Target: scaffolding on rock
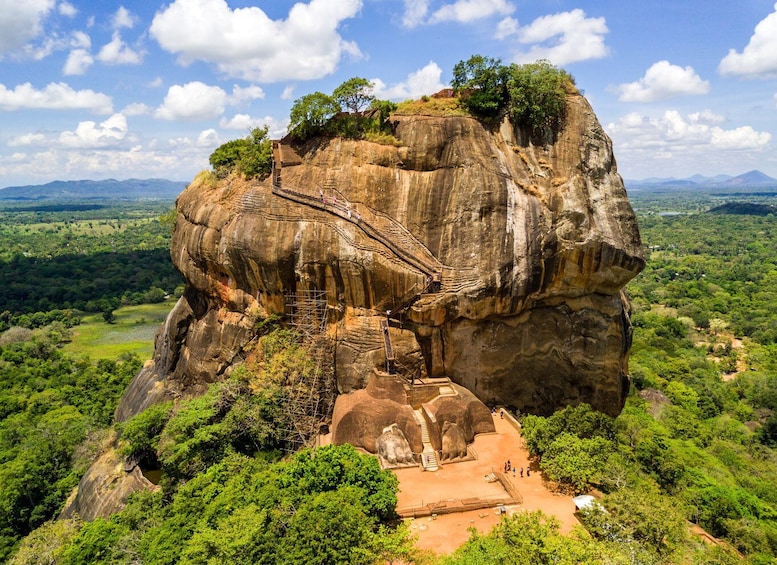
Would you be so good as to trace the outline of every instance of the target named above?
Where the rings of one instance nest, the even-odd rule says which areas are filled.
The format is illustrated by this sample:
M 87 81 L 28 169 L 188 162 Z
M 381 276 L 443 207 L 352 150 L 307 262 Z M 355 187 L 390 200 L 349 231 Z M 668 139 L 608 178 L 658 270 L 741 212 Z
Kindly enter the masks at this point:
M 332 341 L 326 336 L 327 310 L 327 297 L 325 291 L 309 290 L 285 295 L 285 304 L 287 322 L 297 333 L 300 345 L 305 349 L 312 363 L 308 370 L 298 372 L 295 382 L 287 382 L 286 398 L 282 408 L 286 428 L 281 430 L 286 450 L 295 451 L 303 447 L 312 447 L 322 426 L 330 419 L 336 394 L 333 361 L 334 349 Z

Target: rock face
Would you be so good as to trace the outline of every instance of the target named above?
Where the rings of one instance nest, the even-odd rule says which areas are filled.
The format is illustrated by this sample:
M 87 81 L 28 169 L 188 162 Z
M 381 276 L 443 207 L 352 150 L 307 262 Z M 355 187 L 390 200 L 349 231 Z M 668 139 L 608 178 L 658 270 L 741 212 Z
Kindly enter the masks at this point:
M 70 518 L 76 515 L 85 520 L 89 521 L 99 518 L 107 518 L 114 513 L 119 511 L 125 506 L 128 496 L 140 490 L 148 490 L 156 488 L 142 473 L 138 466 L 132 464 L 130 469 L 122 457 L 113 449 L 108 449 L 94 462 L 79 483 L 75 496 L 71 496 L 60 515 L 60 518 Z
M 630 331 L 627 302 L 620 290 L 644 265 L 637 226 L 613 157 L 611 145 L 583 96 L 570 95 L 566 126 L 552 146 L 533 147 L 507 122 L 492 131 L 470 117 L 394 116 L 398 147 L 344 139 L 315 140 L 293 151 L 282 145 L 276 153 L 281 190 L 273 192 L 270 180 L 260 183 L 234 179 L 212 184 L 200 176 L 179 198 L 172 257 L 190 285 L 158 336 L 154 361 L 133 381 L 116 415 L 122 421 L 171 391 L 195 393 L 227 371 L 252 335 L 252 316 L 284 312 L 285 294 L 311 289 L 326 291 L 330 332 L 336 336 L 338 391 L 347 393 L 364 388 L 371 369 L 385 358 L 377 319 L 418 294 L 435 271 L 442 277 L 440 292 L 424 294 L 402 315 L 402 330 L 391 328 L 399 355 L 423 365 L 429 376 L 447 375 L 483 399 L 511 405 L 522 411 L 547 414 L 566 404 L 584 402 L 613 415 L 620 410 L 625 392 Z
M 637 226 L 607 138 L 587 101 L 580 95 L 569 95 L 567 124 L 551 146 L 535 146 L 507 122 L 492 130 L 467 117 L 393 116 L 399 147 L 345 139 L 317 139 L 293 150 L 281 143 L 276 152 L 279 190 L 273 190 L 271 179 L 255 183 L 235 178 L 216 183 L 201 175 L 180 196 L 172 252 L 174 262 L 188 280 L 188 290 L 158 336 L 154 362 L 133 381 L 117 414 L 122 420 L 168 392 L 195 393 L 227 371 L 252 337 L 252 316 L 284 312 L 285 294 L 308 290 L 326 291 L 329 333 L 336 339 L 336 374 L 340 394 L 364 389 L 372 368 L 384 362 L 385 354 L 378 321 L 391 309 L 395 319 L 390 330 L 397 357 L 433 376 L 448 376 L 483 400 L 500 402 L 526 412 L 547 414 L 564 405 L 586 402 L 610 414 L 619 413 L 627 387 L 627 358 L 631 335 L 627 300 L 620 290 L 645 265 Z M 439 292 L 422 293 L 433 274 L 441 279 Z
M 566 125 L 551 145 L 537 147 L 507 121 L 490 129 L 471 117 L 392 116 L 397 146 L 345 139 L 314 139 L 301 146 L 275 145 L 273 177 L 261 182 L 232 177 L 216 182 L 211 174 L 201 174 L 179 197 L 171 257 L 188 282 L 186 291 L 157 334 L 154 357 L 133 380 L 116 411 L 120 422 L 165 398 L 198 394 L 241 362 L 255 338 L 256 319 L 284 312 L 292 302 L 315 291 L 325 300 L 325 332 L 335 342 L 334 366 L 339 394 L 331 424 L 334 442 L 347 441 L 400 463 L 432 449 L 445 460 L 463 457 L 475 434 L 494 430 L 486 402 L 501 403 L 525 412 L 548 414 L 565 405 L 585 402 L 602 411 L 617 415 L 628 389 L 627 361 L 631 338 L 628 302 L 621 289 L 645 266 L 637 224 L 615 164 L 611 145 L 585 98 L 568 95 Z M 406 380 L 384 374 L 397 367 Z

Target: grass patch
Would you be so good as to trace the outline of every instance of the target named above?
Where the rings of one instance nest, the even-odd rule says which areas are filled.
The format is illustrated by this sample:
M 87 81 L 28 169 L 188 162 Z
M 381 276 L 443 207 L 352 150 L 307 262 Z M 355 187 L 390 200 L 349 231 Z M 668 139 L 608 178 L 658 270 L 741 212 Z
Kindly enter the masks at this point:
M 462 106 L 459 98 L 443 98 L 425 97 L 418 100 L 410 100 L 399 103 L 397 110 L 393 113 L 399 115 L 451 116 L 471 116 L 467 109 Z
M 153 353 L 155 333 L 175 303 L 175 298 L 162 303 L 127 306 L 115 310 L 116 321 L 111 324 L 105 324 L 101 313 L 91 314 L 84 317 L 81 324 L 73 329 L 72 341 L 64 346 L 64 351 L 77 357 L 87 355 L 92 359 L 114 359 L 124 353 L 136 353 L 142 360 L 150 359 Z
M 397 147 L 402 146 L 402 142 L 391 134 L 383 132 L 367 132 L 365 135 L 365 139 L 370 142 Z

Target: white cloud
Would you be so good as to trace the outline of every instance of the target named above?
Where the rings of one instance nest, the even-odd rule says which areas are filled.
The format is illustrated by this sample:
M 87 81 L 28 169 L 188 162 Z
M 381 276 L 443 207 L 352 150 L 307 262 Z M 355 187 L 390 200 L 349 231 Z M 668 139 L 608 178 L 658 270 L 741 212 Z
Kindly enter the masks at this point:
M 277 120 L 273 117 L 267 116 L 261 118 L 252 116 L 245 114 L 237 114 L 228 120 L 223 117 L 218 124 L 221 129 L 241 131 L 247 135 L 253 129 L 257 127 L 268 127 L 268 135 L 272 138 L 282 137 L 286 132 L 288 120 L 282 121 Z
M 517 19 L 510 17 L 508 17 L 503 19 L 498 23 L 495 36 L 497 40 L 502 40 L 513 35 L 517 35 L 520 27 Z
M 651 102 L 670 98 L 681 95 L 688 95 L 705 94 L 709 92 L 709 82 L 701 79 L 691 66 L 681 67 L 662 60 L 652 65 L 641 79 L 636 82 L 621 84 L 614 90 L 619 93 L 619 100 L 630 102 Z
M 193 146 L 159 149 L 150 141 L 145 146 L 137 143 L 125 149 L 114 147 L 69 149 L 60 147 L 43 151 L 17 154 L 12 158 L 0 157 L 0 175 L 7 179 L 18 179 L 24 183 L 37 182 L 47 182 L 54 178 L 64 179 L 104 178 L 111 175 L 117 178 L 126 178 L 130 175 L 136 178 L 167 178 L 184 180 L 192 178 L 208 161 L 208 157 L 214 146 L 203 148 Z
M 34 109 L 53 109 L 57 110 L 86 109 L 99 114 L 112 113 L 112 100 L 110 96 L 87 89 L 76 91 L 65 83 L 50 83 L 42 90 L 37 90 L 29 83 L 24 83 L 10 90 L 0 83 L 0 108 L 5 110 Z
M 71 48 L 82 48 L 87 49 L 91 48 L 91 40 L 88 34 L 80 31 L 74 31 L 71 38 L 70 45 Z
M 9 140 L 8 145 L 14 147 L 22 146 L 39 145 L 43 144 L 46 140 L 46 136 L 41 133 L 30 133 L 21 135 Z
M 199 146 L 213 147 L 219 143 L 219 138 L 217 134 L 216 130 L 211 128 L 211 129 L 204 130 L 198 135 L 197 144 Z
M 666 159 L 668 168 L 663 173 L 678 175 L 670 167 L 684 169 L 678 174 L 709 173 L 720 172 L 723 164 L 735 161 L 737 166 L 745 169 L 751 165 L 742 164 L 749 160 L 757 160 L 759 154 L 769 149 L 772 135 L 767 132 L 754 130 L 750 125 L 727 129 L 721 128 L 724 118 L 708 110 L 684 115 L 674 110 L 667 110 L 658 118 L 636 113 L 628 114 L 615 123 L 606 124 L 605 130 L 613 139 L 619 164 L 633 167 L 632 176 L 652 176 L 659 173 L 655 169 L 645 170 L 647 166 L 656 167 L 656 159 Z
M 458 0 L 450 4 L 447 4 L 441 7 L 432 14 L 429 21 L 434 24 L 439 22 L 452 21 L 463 23 L 467 23 L 476 20 L 490 17 L 494 15 L 507 16 L 515 11 L 515 6 L 511 3 L 504 0 Z
M 721 61 L 717 70 L 724 75 L 733 75 L 748 78 L 772 78 L 777 77 L 777 3 L 775 3 L 774 11 L 756 25 L 753 35 L 741 53 L 731 48 L 728 53 Z
M 152 88 L 158 88 L 162 86 L 163 86 L 164 82 L 162 78 L 158 76 L 151 81 L 147 84 L 147 87 Z
M 123 108 L 121 111 L 122 114 L 126 116 L 133 116 L 148 115 L 152 113 L 152 108 L 147 105 L 143 103 L 131 103 Z
M 162 105 L 156 111 L 154 115 L 157 119 L 172 120 L 188 120 L 195 121 L 215 118 L 223 114 L 228 100 L 228 94 L 222 89 L 215 86 L 210 86 L 198 81 L 180 85 L 174 85 L 169 88 Z
M 114 30 L 118 30 L 124 28 L 130 29 L 133 28 L 136 22 L 137 18 L 127 10 L 124 6 L 120 6 L 113 17 L 111 25 Z
M 89 51 L 81 48 L 70 51 L 62 72 L 65 76 L 76 75 L 82 75 L 90 68 L 94 61 L 94 59 Z
M 74 132 L 66 131 L 60 134 L 59 140 L 62 145 L 69 148 L 96 148 L 116 145 L 116 144 L 124 139 L 127 133 L 128 129 L 126 117 L 120 113 L 116 113 L 98 125 L 93 121 L 81 121 Z
M 518 63 L 530 63 L 540 59 L 546 59 L 559 66 L 575 62 L 606 57 L 610 49 L 605 45 L 604 37 L 609 31 L 604 17 L 589 18 L 581 8 L 575 10 L 539 17 L 530 24 L 519 28 L 518 33 L 518 41 L 523 44 L 532 45 L 529 50 L 517 53 L 513 60 Z
M 293 85 L 289 85 L 284 88 L 284 89 L 280 97 L 283 100 L 289 100 L 293 99 L 295 88 Z
M 185 64 L 200 60 L 215 64 L 220 71 L 228 76 L 259 82 L 273 82 L 285 80 L 307 80 L 323 77 L 335 71 L 340 60 L 344 55 L 361 56 L 355 43 L 345 41 L 337 31 L 343 21 L 356 16 L 362 7 L 362 0 L 313 0 L 295 3 L 285 20 L 272 20 L 260 8 L 253 6 L 231 10 L 224 0 L 175 0 L 155 15 L 149 32 L 164 50 L 178 54 L 179 62 Z
M 223 129 L 234 130 L 250 130 L 255 127 L 261 126 L 260 119 L 258 118 L 253 118 L 247 114 L 237 114 L 229 120 L 222 118 L 219 123 L 219 127 Z
M 55 6 L 55 0 L 26 0 L 22 2 L 11 0 L 4 0 L 2 3 L 0 23 L 0 54 L 23 47 L 29 41 L 39 36 L 43 29 L 42 22 Z
M 98 61 L 108 64 L 140 64 L 143 59 L 143 54 L 128 47 L 122 40 L 118 31 L 114 31 L 111 42 L 103 46 L 97 56 Z
M 231 96 L 232 103 L 238 103 L 258 99 L 263 99 L 265 96 L 264 91 L 258 86 L 253 85 L 245 88 L 243 88 L 236 85 L 233 88 L 232 98 Z
M 715 146 L 727 149 L 755 149 L 763 147 L 771 141 L 771 134 L 767 132 L 760 132 L 756 131 L 750 126 L 743 126 L 732 130 L 725 130 L 716 127 L 712 129 L 711 144 Z
M 60 2 L 57 8 L 60 15 L 71 18 L 75 16 L 79 11 L 69 2 L 64 1 Z
M 379 79 L 371 79 L 375 86 L 373 90 L 374 94 L 380 98 L 396 100 L 414 99 L 424 95 L 431 95 L 443 89 L 447 86 L 441 83 L 440 79 L 442 74 L 442 70 L 434 61 L 430 61 L 426 66 L 408 75 L 407 79 L 390 87 L 386 87 L 385 83 Z
M 402 22 L 405 27 L 412 28 L 421 24 L 425 19 L 429 9 L 429 0 L 405 0 L 404 3 L 405 7 Z

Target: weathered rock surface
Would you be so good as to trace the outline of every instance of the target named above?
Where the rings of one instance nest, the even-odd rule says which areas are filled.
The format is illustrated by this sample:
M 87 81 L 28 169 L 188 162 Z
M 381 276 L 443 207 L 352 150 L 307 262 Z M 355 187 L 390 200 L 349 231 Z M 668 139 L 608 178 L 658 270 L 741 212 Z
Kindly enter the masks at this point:
M 421 452 L 421 437 L 408 401 L 368 387 L 373 368 L 384 368 L 386 358 L 380 322 L 390 310 L 393 320 L 389 333 L 397 361 L 415 376 L 447 376 L 473 393 L 472 410 L 462 394 L 448 413 L 445 398 L 427 404 L 437 411 L 431 437 L 434 448 L 453 456 L 482 429 L 483 402 L 495 401 L 525 412 L 548 414 L 565 405 L 585 402 L 612 415 L 619 412 L 628 389 L 627 361 L 632 333 L 623 286 L 644 267 L 639 231 L 607 138 L 587 101 L 581 95 L 569 95 L 566 124 L 551 146 L 535 146 L 507 122 L 491 130 L 470 117 L 393 116 L 399 147 L 345 139 L 315 139 L 300 147 L 279 146 L 275 154 L 280 190 L 269 180 L 258 182 L 231 177 L 216 183 L 202 174 L 179 196 L 171 256 L 187 280 L 187 291 L 158 334 L 154 358 L 132 382 L 116 414 L 122 421 L 164 397 L 196 394 L 228 372 L 250 346 L 257 317 L 284 312 L 285 295 L 313 290 L 327 293 L 327 333 L 335 342 L 335 373 L 340 394 L 333 418 L 334 441 L 351 441 L 373 452 L 384 428 L 396 424 L 414 453 Z M 436 275 L 442 282 L 437 292 L 420 294 Z
M 156 488 L 148 479 L 144 477 L 139 467 L 133 464 L 128 470 L 123 457 L 114 449 L 107 449 L 90 467 L 79 483 L 76 494 L 69 499 L 60 515 L 61 518 L 70 518 L 77 514 L 84 520 L 89 521 L 99 518 L 107 518 L 114 513 L 123 509 L 130 494 L 138 491 Z
M 442 292 L 424 295 L 403 315 L 404 332 L 392 328 L 399 355 L 422 360 L 429 375 L 448 375 L 486 401 L 497 401 L 528 412 L 548 413 L 569 403 L 590 402 L 595 408 L 614 414 L 620 410 L 627 387 L 626 381 L 630 328 L 627 303 L 620 290 L 644 265 L 637 225 L 613 157 L 611 144 L 584 97 L 569 95 L 567 124 L 552 146 L 532 146 L 508 122 L 491 131 L 471 117 L 395 116 L 395 129 L 401 148 L 339 138 L 314 140 L 297 149 L 296 160 L 279 155 L 282 187 L 329 201 L 329 207 L 307 205 L 272 192 L 270 180 L 260 183 L 233 178 L 210 184 L 199 177 L 179 198 L 172 258 L 189 282 L 188 305 L 175 308 L 158 343 L 153 371 L 166 388 L 195 391 L 227 370 L 251 335 L 247 310 L 263 315 L 284 311 L 284 294 L 308 289 L 325 290 L 328 299 L 330 333 L 335 336 L 338 386 L 342 394 L 364 387 L 370 368 L 383 362 L 383 348 L 377 323 L 380 314 L 394 309 L 425 287 L 430 270 L 442 272 Z M 120 415 L 133 414 L 135 403 L 128 396 Z M 397 223 L 410 235 L 397 233 Z

